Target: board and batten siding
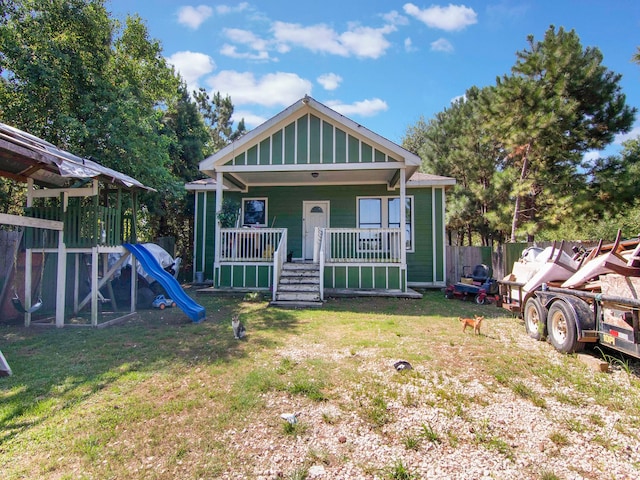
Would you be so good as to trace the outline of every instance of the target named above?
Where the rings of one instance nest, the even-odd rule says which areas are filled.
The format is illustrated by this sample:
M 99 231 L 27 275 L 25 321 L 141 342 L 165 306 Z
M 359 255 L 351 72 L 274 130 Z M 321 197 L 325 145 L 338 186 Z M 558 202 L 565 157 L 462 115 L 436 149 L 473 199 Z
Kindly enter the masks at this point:
M 382 185 L 342 186 L 294 187 L 254 187 L 248 193 L 225 192 L 225 197 L 240 203 L 243 198 L 268 198 L 267 226 L 288 229 L 288 250 L 293 252 L 293 258 L 302 258 L 303 210 L 303 201 L 326 200 L 330 202 L 330 226 L 334 228 L 357 228 L 357 197 L 381 197 L 398 196 L 398 192 L 390 192 Z M 414 230 L 415 252 L 407 254 L 407 282 L 418 286 L 438 285 L 445 281 L 444 262 L 444 214 L 443 208 L 444 192 L 442 188 L 409 188 L 406 194 L 414 198 Z M 196 239 L 194 251 L 194 271 L 204 271 L 204 278 L 213 279 L 215 206 L 215 191 L 196 193 L 196 208 L 197 224 L 195 234 Z M 235 271 L 221 271 L 221 280 L 237 286 L 240 278 L 249 278 L 249 283 L 254 283 L 254 271 Z M 372 271 L 358 271 L 366 278 L 376 279 L 375 284 L 380 285 L 397 274 L 379 270 Z M 349 286 L 353 286 L 356 270 L 344 271 L 345 278 L 350 278 Z M 389 288 L 397 286 L 397 280 L 389 280 Z M 258 278 L 263 279 L 265 273 L 259 272 Z M 205 252 L 203 257 L 203 243 Z
M 350 134 L 329 122 L 312 114 L 305 114 L 294 121 L 281 128 L 277 129 L 266 138 L 238 153 L 229 161 L 226 165 L 247 166 L 256 166 L 306 164 L 331 164 L 397 162 L 391 155 Z

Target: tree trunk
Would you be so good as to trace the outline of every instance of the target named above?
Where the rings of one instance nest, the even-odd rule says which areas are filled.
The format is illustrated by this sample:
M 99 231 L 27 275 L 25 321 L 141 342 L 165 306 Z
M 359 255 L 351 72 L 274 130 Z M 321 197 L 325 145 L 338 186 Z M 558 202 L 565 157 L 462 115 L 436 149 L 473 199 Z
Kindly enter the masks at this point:
M 515 200 L 514 210 L 512 222 L 512 226 L 510 242 L 515 244 L 516 240 L 516 233 L 520 212 L 521 197 L 519 192 Z M 523 163 L 521 173 L 520 180 L 521 184 L 525 179 L 528 172 L 528 155 L 530 146 L 531 145 L 527 144 L 524 152 L 523 159 Z

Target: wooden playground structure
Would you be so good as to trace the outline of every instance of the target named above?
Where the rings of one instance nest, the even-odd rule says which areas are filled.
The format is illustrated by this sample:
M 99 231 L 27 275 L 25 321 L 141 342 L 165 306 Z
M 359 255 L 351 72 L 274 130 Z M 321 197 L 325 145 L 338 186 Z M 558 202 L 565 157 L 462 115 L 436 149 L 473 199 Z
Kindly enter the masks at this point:
M 0 228 L 18 229 L 20 234 L 12 252 L 0 252 L 5 255 L 11 265 L 2 271 L 3 281 L 0 287 L 0 316 L 9 303 L 24 317 L 25 326 L 39 325 L 103 327 L 125 319 L 136 312 L 136 275 L 131 276 L 130 305 L 126 310 L 118 309 L 110 281 L 131 254 L 122 245 L 137 242 L 137 196 L 140 191 L 152 190 L 131 177 L 103 166 L 93 160 L 78 157 L 19 129 L 0 123 L 0 176 L 26 185 L 26 204 L 21 215 L 0 213 Z M 114 315 L 106 321 L 100 318 L 99 311 L 105 301 L 110 302 Z M 52 299 L 42 311 L 50 311 L 52 315 L 35 315 L 43 305 L 43 283 L 46 283 L 48 298 Z M 89 269 L 88 293 L 82 293 L 82 269 Z M 55 275 L 45 276 L 45 268 L 55 262 Z M 110 266 L 108 259 L 109 254 L 119 254 L 119 259 Z M 81 313 L 88 306 L 90 310 L 84 322 Z M 106 289 L 110 294 L 106 299 L 100 289 Z M 135 258 L 131 258 L 132 270 L 136 269 Z M 55 296 L 52 288 L 55 277 Z

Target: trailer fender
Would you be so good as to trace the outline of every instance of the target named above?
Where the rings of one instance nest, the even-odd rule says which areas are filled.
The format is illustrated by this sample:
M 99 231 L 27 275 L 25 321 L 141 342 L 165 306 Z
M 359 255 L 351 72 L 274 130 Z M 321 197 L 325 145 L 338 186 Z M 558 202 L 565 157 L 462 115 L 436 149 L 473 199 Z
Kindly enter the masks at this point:
M 575 296 L 549 292 L 540 291 L 536 291 L 536 297 L 539 298 L 542 304 L 548 311 L 553 304 L 557 302 L 564 302 L 572 311 L 576 320 L 577 340 L 584 342 L 593 342 L 597 338 L 586 332 L 592 332 L 596 329 L 595 314 L 590 305 L 582 299 Z

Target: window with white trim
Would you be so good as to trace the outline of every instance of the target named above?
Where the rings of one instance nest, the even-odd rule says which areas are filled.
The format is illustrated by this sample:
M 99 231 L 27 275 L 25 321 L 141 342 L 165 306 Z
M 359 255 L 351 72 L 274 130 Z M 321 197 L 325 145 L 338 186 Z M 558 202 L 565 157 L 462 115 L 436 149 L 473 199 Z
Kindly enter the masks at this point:
M 400 197 L 358 197 L 357 201 L 358 217 L 358 228 L 400 228 Z M 406 245 L 407 251 L 414 252 L 413 225 L 413 196 L 406 196 L 406 216 L 405 220 L 406 230 Z
M 267 226 L 267 198 L 246 198 L 242 200 L 242 224 L 246 226 Z

